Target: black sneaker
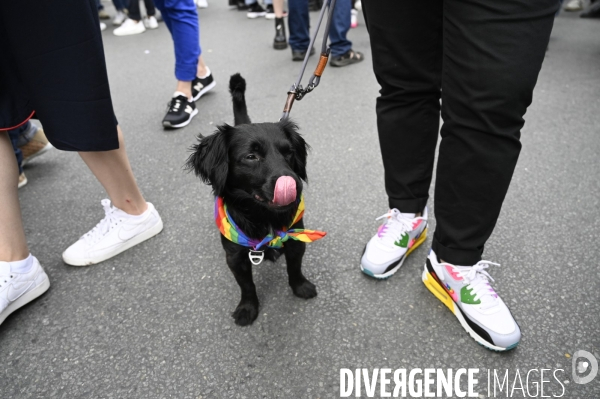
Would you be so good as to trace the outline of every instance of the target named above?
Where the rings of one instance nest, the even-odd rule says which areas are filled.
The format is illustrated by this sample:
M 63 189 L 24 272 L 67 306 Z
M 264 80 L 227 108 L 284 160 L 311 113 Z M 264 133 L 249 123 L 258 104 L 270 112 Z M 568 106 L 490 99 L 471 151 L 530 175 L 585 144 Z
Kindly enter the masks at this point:
M 229 0 L 229 7 L 231 10 L 235 10 L 236 9 L 239 11 L 245 11 L 249 8 L 245 3 L 243 0 Z
M 180 128 L 189 124 L 194 116 L 198 113 L 194 102 L 189 100 L 183 95 L 179 95 L 171 99 L 167 113 L 162 123 L 165 128 Z
M 295 61 L 303 61 L 305 57 L 306 53 L 306 51 L 301 51 L 293 50 L 292 48 L 292 60 Z M 310 51 L 309 56 L 310 56 L 314 55 L 315 51 L 314 47 L 312 47 Z
M 192 91 L 193 101 L 197 101 L 200 97 L 210 90 L 215 87 L 216 83 L 211 72 L 207 77 L 203 78 L 196 77 L 192 82 Z
M 268 4 L 266 7 L 266 13 L 265 18 L 268 19 L 273 19 L 275 18 L 275 14 L 274 9 L 272 4 Z
M 257 2 L 254 3 L 250 5 L 247 15 L 248 18 L 253 19 L 266 16 L 266 10 Z

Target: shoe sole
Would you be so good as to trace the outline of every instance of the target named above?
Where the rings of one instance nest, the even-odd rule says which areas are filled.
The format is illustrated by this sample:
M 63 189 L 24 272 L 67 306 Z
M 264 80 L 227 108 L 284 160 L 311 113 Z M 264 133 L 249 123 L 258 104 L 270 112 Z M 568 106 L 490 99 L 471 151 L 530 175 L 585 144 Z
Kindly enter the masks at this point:
M 488 349 L 499 352 L 507 351 L 517 347 L 518 343 L 505 348 L 493 345 L 484 339 L 473 330 L 469 325 L 461 309 L 460 308 L 446 291 L 440 284 L 429 272 L 426 263 L 422 276 L 422 280 L 427 289 L 449 309 L 456 317 L 459 321 L 461 325 L 476 342 Z
M 274 49 L 279 50 L 287 49 L 288 45 L 287 42 L 277 43 L 274 42 L 273 47 Z
M 407 257 L 418 247 L 426 240 L 427 236 L 428 229 L 426 227 L 417 240 L 411 248 L 407 250 L 407 251 L 403 257 L 397 261 L 397 265 L 391 270 L 382 274 L 375 274 L 368 270 L 363 268 L 361 263 L 361 271 L 365 274 L 376 279 L 386 279 L 390 277 L 398 271 Z
M 145 29 L 138 32 L 139 31 L 131 32 L 127 32 L 123 34 L 121 33 L 115 33 L 113 30 L 113 34 L 116 36 L 121 37 L 133 35 L 144 33 L 147 29 L 144 27 Z
M 99 263 L 109 259 L 147 240 L 160 233 L 163 229 L 163 223 L 161 218 L 159 222 L 149 229 L 127 241 L 123 246 L 102 256 L 93 258 L 81 259 L 74 259 L 66 257 L 63 252 L 63 261 L 70 266 L 87 266 Z
M 22 307 L 31 302 L 43 294 L 49 289 L 50 285 L 49 279 L 46 274 L 46 279 L 40 284 L 32 290 L 27 292 L 20 297 L 15 301 L 8 305 L 9 306 L 0 313 L 0 326 L 6 318 L 15 311 Z
M 24 187 L 26 184 L 27 186 L 28 181 L 26 177 L 25 176 L 24 180 L 19 182 L 18 185 L 18 189 Z
M 55 147 L 51 146 L 53 145 L 49 143 L 48 144 L 37 152 L 33 154 L 27 158 L 22 161 L 22 166 L 24 166 L 28 164 L 31 160 L 36 158 L 41 155 L 47 152 L 51 149 Z
M 267 16 L 266 15 L 266 11 L 265 13 L 253 14 L 252 15 L 248 14 L 247 17 L 247 18 L 251 19 L 255 19 L 263 17 Z
M 196 97 L 193 98 L 193 101 L 197 101 L 199 99 L 207 92 L 216 86 L 216 81 L 213 80 L 213 82 L 209 84 L 209 85 L 202 88 L 199 92 Z M 197 112 L 197 109 L 196 110 Z
M 194 109 L 190 115 L 190 116 L 185 122 L 175 125 L 173 125 L 169 122 L 163 122 L 163 126 L 167 128 L 180 128 L 188 125 L 191 121 L 194 116 L 198 114 L 198 110 L 196 109 Z

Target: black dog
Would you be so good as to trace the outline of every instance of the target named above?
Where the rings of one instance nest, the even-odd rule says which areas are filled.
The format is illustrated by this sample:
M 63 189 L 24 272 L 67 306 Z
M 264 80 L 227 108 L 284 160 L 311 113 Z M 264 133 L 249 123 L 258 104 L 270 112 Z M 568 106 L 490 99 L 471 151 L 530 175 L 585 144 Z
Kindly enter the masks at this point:
M 252 124 L 248 115 L 244 96 L 246 83 L 238 73 L 230 78 L 230 91 L 232 96 L 235 126 L 223 125 L 213 135 L 199 139 L 200 143 L 192 147 L 193 153 L 187 161 L 187 167 L 192 170 L 206 183 L 211 185 L 215 196 L 222 198 L 227 207 L 227 213 L 246 237 L 259 241 L 282 228 L 303 229 L 303 219 L 290 226 L 295 218 L 302 191 L 302 180 L 307 181 L 306 162 L 308 145 L 297 131 L 297 125 L 287 120 L 276 123 L 266 123 Z M 264 258 L 274 261 L 284 252 L 286 260 L 290 286 L 296 296 L 307 299 L 317 296 L 316 287 L 302 275 L 301 266 L 306 243 L 289 239 L 281 249 L 261 247 L 264 252 L 253 252 L 247 247 L 231 241 L 221 233 L 221 241 L 226 253 L 226 261 L 241 289 L 241 301 L 232 315 L 238 325 L 250 325 L 258 316 L 259 303 L 252 277 L 252 266 Z

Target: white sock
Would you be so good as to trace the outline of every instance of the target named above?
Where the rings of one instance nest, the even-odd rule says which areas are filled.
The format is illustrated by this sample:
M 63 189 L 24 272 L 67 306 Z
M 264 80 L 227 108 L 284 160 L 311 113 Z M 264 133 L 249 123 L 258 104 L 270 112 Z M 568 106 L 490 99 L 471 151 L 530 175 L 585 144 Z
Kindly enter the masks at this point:
M 416 217 L 416 213 L 402 213 L 403 216 L 410 219 L 414 219 Z
M 179 91 L 175 91 L 173 95 L 173 99 L 174 98 L 178 96 L 183 96 L 187 98 L 190 102 L 192 101 L 192 97 L 187 97 L 185 94 L 185 93 Z
M 202 79 L 207 78 L 210 74 L 211 73 L 209 68 L 207 66 L 206 68 L 207 72 L 206 73 L 204 76 L 198 76 L 198 78 Z
M 29 271 L 33 265 L 33 258 L 31 254 L 29 254 L 29 256 L 23 260 L 11 262 L 7 262 L 10 266 L 12 272 L 19 273 L 25 273 Z

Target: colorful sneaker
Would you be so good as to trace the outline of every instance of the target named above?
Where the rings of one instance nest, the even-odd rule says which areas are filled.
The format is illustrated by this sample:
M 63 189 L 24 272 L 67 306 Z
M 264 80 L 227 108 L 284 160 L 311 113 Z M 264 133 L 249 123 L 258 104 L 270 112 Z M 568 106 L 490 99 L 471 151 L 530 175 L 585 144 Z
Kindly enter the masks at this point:
M 192 82 L 192 91 L 193 101 L 196 101 L 208 91 L 215 87 L 216 83 L 211 72 L 210 73 L 210 69 L 207 76 L 203 78 L 196 77 Z
M 152 204 L 148 202 L 148 209 L 140 215 L 130 215 L 111 205 L 111 201 L 104 198 L 101 202 L 104 208 L 105 216 L 96 226 L 68 248 L 62 254 L 64 262 L 73 266 L 85 266 L 99 263 L 113 257 L 161 232 L 163 228 L 163 223 L 160 216 Z
M 10 263 L 4 262 L 0 262 L 0 325 L 12 313 L 21 307 L 32 301 L 47 291 L 50 285 L 49 279 L 36 258 L 30 255 L 32 259 L 29 267 L 25 270 L 16 270 L 12 268 Z
M 473 266 L 457 266 L 446 263 L 439 262 L 435 252 L 431 250 L 424 268 L 422 278 L 425 285 L 437 298 L 449 308 L 472 338 L 489 349 L 497 351 L 505 351 L 515 348 L 519 343 L 521 336 L 520 329 L 507 306 L 490 285 L 491 276 L 485 271 L 490 265 L 499 266 L 498 264 L 487 261 L 481 261 Z
M 426 206 L 423 212 L 423 216 L 411 218 L 394 209 L 376 219 L 377 220 L 385 218 L 384 222 L 379 228 L 377 234 L 373 236 L 366 246 L 361 259 L 361 271 L 370 276 L 379 279 L 384 279 L 389 277 L 399 270 L 407 256 L 426 240 L 427 232 L 427 220 L 428 214 Z
M 175 92 L 174 96 L 169 103 L 167 113 L 162 121 L 164 128 L 180 128 L 189 124 L 194 116 L 198 114 L 198 111 L 193 100 L 191 102 L 182 92 Z

